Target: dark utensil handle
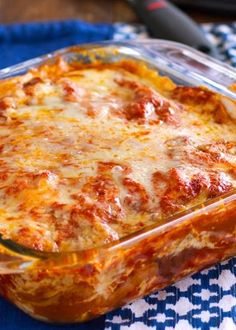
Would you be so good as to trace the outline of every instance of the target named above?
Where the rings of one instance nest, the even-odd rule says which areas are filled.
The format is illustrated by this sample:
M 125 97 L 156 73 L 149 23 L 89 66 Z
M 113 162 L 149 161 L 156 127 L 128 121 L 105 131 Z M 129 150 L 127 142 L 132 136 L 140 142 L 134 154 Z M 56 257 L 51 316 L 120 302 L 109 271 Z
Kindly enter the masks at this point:
M 137 0 L 133 2 L 137 13 L 140 17 L 142 21 L 146 24 L 149 29 L 152 36 L 157 38 L 166 39 L 174 41 L 183 43 L 201 51 L 211 56 L 218 57 L 217 51 L 215 47 L 208 41 L 199 27 L 192 19 L 175 6 L 167 1 L 163 0 Z

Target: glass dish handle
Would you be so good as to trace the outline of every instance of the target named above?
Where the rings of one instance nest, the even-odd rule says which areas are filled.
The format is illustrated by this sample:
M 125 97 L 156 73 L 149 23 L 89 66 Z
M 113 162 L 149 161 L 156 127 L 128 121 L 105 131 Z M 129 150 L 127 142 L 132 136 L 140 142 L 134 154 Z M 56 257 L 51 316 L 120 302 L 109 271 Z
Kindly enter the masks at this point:
M 21 273 L 25 271 L 28 267 L 30 267 L 35 260 L 34 258 L 31 258 L 27 256 L 22 255 L 19 253 L 10 251 L 9 249 L 4 246 L 0 244 L 0 275 Z
M 135 41 L 136 45 L 139 44 L 139 48 L 144 51 L 145 55 L 149 56 L 153 60 L 157 62 L 160 69 L 160 63 L 164 71 L 169 73 L 170 77 L 179 76 L 180 81 L 183 79 L 191 85 L 204 85 L 207 87 L 232 98 L 236 100 L 236 93 L 235 93 L 227 88 L 236 82 L 236 70 L 231 66 L 204 54 L 190 47 L 175 42 L 163 40 L 145 40 Z

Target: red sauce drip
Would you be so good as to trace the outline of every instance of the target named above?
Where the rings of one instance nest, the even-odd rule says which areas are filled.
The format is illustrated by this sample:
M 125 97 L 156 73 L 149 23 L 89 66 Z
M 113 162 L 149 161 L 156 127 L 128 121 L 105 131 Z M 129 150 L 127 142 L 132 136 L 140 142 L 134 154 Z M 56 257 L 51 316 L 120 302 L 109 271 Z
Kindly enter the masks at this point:
M 164 122 L 168 124 L 177 125 L 179 122 L 178 116 L 175 109 L 172 108 L 170 102 L 150 88 L 144 85 L 142 85 L 136 82 L 125 80 L 120 81 L 115 81 L 122 87 L 127 88 L 131 90 L 133 94 L 133 100 L 126 105 L 123 110 L 123 114 L 127 120 L 135 120 L 142 124 L 146 122 L 152 123 L 159 123 L 160 121 Z
M 129 178 L 124 178 L 123 180 L 123 184 L 127 189 L 129 194 L 125 197 L 124 202 L 126 205 L 137 211 L 143 211 L 147 210 L 148 205 L 149 197 L 144 187 L 139 183 Z
M 202 106 L 197 108 L 197 111 L 210 113 L 211 112 L 216 123 L 222 124 L 230 120 L 230 116 L 224 106 L 221 102 L 218 95 L 213 92 L 202 87 L 177 86 L 174 90 L 171 95 L 172 98 L 181 102 L 182 103 L 192 105 L 200 105 Z M 211 111 L 209 111 L 209 105 L 211 105 Z M 205 106 L 207 107 L 205 111 Z M 196 110 L 196 106 L 194 109 Z
M 182 209 L 186 203 L 191 201 L 195 198 L 202 194 L 208 198 L 216 197 L 228 192 L 232 189 L 232 185 L 224 174 L 220 173 L 216 171 L 208 171 L 202 170 L 197 173 L 193 174 L 190 178 L 184 175 L 184 169 L 180 169 L 172 168 L 167 173 L 155 172 L 152 179 L 153 183 L 154 190 L 156 194 L 160 199 L 160 206 L 163 213 L 167 215 Z

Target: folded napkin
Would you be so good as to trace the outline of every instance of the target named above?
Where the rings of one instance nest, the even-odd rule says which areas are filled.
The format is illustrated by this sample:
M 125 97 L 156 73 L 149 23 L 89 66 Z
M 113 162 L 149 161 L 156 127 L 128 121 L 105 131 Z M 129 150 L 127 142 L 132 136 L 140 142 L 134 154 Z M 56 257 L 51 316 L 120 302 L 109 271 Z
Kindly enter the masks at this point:
M 179 282 L 174 285 L 108 314 L 88 323 L 64 326 L 57 326 L 46 324 L 34 320 L 0 297 L 0 330 L 51 330 L 55 329 L 68 330 L 118 330 L 190 330 L 194 329 L 211 330 L 215 329 L 226 330 L 236 330 L 236 257 L 228 261 Z M 61 22 L 6 25 L 0 25 L 0 68 L 2 68 L 57 49 L 76 44 L 110 39 L 121 40 L 148 36 L 145 28 L 141 25 L 113 24 L 91 24 L 79 21 L 65 21 Z M 207 24 L 202 27 L 209 37 L 218 47 L 224 59 L 236 67 L 236 23 L 228 25 L 217 25 Z
M 109 24 L 91 24 L 84 22 L 72 20 L 66 21 L 59 21 L 47 23 L 34 23 L 5 25 L 0 25 L 0 69 L 40 55 L 48 53 L 58 49 L 73 45 L 90 42 L 96 42 L 98 41 L 112 39 L 115 29 L 113 25 Z

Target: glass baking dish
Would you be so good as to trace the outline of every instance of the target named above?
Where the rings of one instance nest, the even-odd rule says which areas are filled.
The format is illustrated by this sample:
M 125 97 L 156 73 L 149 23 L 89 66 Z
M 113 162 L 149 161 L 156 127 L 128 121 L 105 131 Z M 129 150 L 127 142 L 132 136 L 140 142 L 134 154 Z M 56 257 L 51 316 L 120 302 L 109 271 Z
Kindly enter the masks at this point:
M 127 237 L 100 247 L 85 250 L 60 253 L 41 252 L 24 247 L 9 240 L 5 240 L 0 237 L 0 293 L 24 311 L 33 317 L 47 322 L 64 323 L 82 322 L 96 317 L 133 300 L 162 288 L 186 276 L 236 254 L 236 190 L 229 194 L 193 208 L 184 213 L 180 213 L 168 219 L 165 224 L 148 227 Z M 178 84 L 194 86 L 202 85 L 236 100 L 236 94 L 226 87 L 236 82 L 236 70 L 186 46 L 169 41 L 146 40 L 135 42 L 107 42 L 69 48 L 28 61 L 0 71 L 0 79 L 22 74 L 31 68 L 39 65 L 48 61 L 54 61 L 58 54 L 68 61 L 90 62 L 97 59 L 107 62 L 128 58 L 142 60 L 152 67 L 158 70 L 160 74 L 168 76 Z

